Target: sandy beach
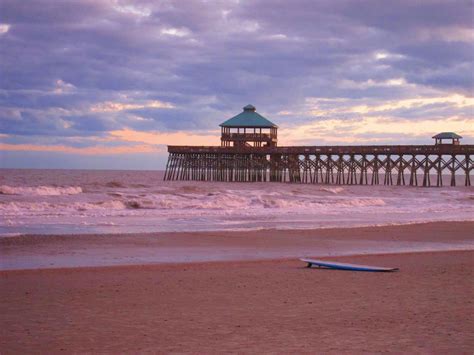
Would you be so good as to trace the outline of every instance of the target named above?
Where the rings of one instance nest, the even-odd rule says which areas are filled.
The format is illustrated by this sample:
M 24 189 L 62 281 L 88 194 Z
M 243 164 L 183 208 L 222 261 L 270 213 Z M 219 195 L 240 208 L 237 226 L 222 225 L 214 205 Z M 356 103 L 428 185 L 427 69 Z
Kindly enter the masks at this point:
M 0 355 L 57 354 L 436 354 L 474 354 L 474 49 L 473 23 L 474 1 L 216 1 L 46 0 L 36 1 L 0 0 Z
M 366 273 L 308 269 L 296 258 L 279 258 L 255 260 L 230 260 L 210 262 L 189 262 L 115 266 L 12 270 L 1 272 L 0 298 L 2 335 L 0 347 L 2 354 L 49 352 L 134 353 L 138 352 L 219 353 L 225 352 L 244 353 L 268 352 L 279 353 L 341 353 L 368 352 L 471 353 L 474 348 L 473 295 L 474 250 L 350 256 L 331 256 L 331 260 L 396 267 L 401 269 L 395 273 Z M 285 249 L 291 244 L 311 251 L 306 256 L 316 256 L 314 249 L 325 244 L 337 255 L 337 246 L 365 241 L 438 242 L 449 245 L 472 240 L 473 223 L 436 223 L 430 224 L 354 229 L 273 232 L 265 231 L 236 234 L 215 232 L 205 237 L 199 234 L 161 235 L 137 235 L 135 242 L 153 249 L 177 244 L 181 246 L 205 245 L 216 250 L 237 245 L 258 251 Z M 31 247 L 40 255 L 59 245 L 73 250 L 100 242 L 105 254 L 107 245 L 130 246 L 133 235 L 116 236 L 87 236 L 71 239 L 65 236 L 8 238 L 2 239 L 2 255 L 27 255 Z

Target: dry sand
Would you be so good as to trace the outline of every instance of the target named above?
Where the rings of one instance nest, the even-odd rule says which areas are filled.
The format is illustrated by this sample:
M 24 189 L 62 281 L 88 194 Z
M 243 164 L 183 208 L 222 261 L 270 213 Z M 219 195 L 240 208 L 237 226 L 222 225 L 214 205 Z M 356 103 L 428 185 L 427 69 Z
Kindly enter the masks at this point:
M 350 353 L 390 351 L 400 353 L 472 353 L 474 349 L 473 296 L 474 251 L 468 251 L 332 257 L 331 260 L 386 266 L 401 267 L 397 273 L 371 273 L 308 269 L 298 260 L 235 261 L 204 263 L 4 271 L 0 272 L 0 350 L 1 354 L 70 352 L 131 353 L 143 352 L 214 353 L 230 352 L 249 353 L 273 352 L 278 353 Z M 459 224 L 453 239 L 472 239 L 472 225 Z M 420 228 L 414 239 L 431 239 L 430 235 L 420 232 L 440 228 L 435 226 Z M 376 238 L 375 235 L 364 233 L 363 238 Z

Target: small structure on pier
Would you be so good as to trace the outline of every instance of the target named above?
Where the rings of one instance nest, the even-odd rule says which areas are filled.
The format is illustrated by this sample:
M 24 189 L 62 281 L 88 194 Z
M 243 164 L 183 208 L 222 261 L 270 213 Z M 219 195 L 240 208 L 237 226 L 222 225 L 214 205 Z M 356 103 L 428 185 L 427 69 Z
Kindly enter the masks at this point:
M 256 108 L 252 105 L 249 104 L 243 108 L 243 112 L 235 116 L 220 124 L 221 130 L 221 147 L 263 147 L 277 147 L 277 132 L 278 126 L 256 112 Z
M 435 145 L 449 144 L 454 145 L 458 145 L 460 144 L 460 140 L 463 137 L 453 132 L 442 132 L 432 137 L 435 141 Z M 443 140 L 451 140 L 451 143 L 443 143 Z

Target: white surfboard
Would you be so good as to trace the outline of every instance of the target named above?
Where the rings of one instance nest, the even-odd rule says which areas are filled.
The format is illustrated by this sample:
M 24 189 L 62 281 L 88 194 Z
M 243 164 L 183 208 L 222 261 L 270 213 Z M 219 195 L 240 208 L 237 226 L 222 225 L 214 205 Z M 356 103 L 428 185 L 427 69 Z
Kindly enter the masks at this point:
M 374 266 L 353 264 L 328 261 L 309 259 L 299 259 L 302 261 L 308 263 L 307 267 L 310 268 L 314 265 L 319 267 L 342 270 L 360 271 L 379 272 L 389 272 L 398 271 L 398 268 L 391 268 Z

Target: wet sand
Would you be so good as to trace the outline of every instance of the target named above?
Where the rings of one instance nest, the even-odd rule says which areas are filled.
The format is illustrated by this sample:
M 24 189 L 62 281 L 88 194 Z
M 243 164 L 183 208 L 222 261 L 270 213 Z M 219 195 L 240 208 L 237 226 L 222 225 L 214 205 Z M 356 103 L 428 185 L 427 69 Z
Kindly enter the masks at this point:
M 474 346 L 474 283 L 474 250 L 460 251 L 329 257 L 333 260 L 401 268 L 397 273 L 372 273 L 309 269 L 297 259 L 251 260 L 214 262 L 0 271 L 0 350 L 1 354 L 74 352 L 117 353 L 155 352 L 160 353 L 218 353 L 227 352 L 250 353 L 358 353 L 362 352 L 431 353 L 472 353 Z M 364 230 L 307 231 L 293 242 L 310 249 L 321 242 L 322 235 L 339 240 L 349 238 L 346 243 L 368 240 L 382 241 L 380 234 L 387 240 L 428 241 L 438 238 L 441 243 L 472 240 L 472 224 L 468 223 L 386 227 Z M 291 242 L 294 231 L 284 231 L 273 239 L 259 234 L 238 238 L 224 233 L 204 238 L 200 241 L 208 246 L 232 243 L 249 247 L 285 249 Z M 41 255 L 41 237 L 26 237 L 10 241 L 9 254 L 34 245 Z M 84 236 L 80 242 L 57 237 L 50 240 L 76 249 L 89 239 L 93 245 L 99 236 Z M 196 236 L 180 235 L 181 243 L 197 243 Z M 117 242 L 121 238 L 129 243 L 131 235 L 101 240 Z M 143 244 L 148 245 L 150 236 L 141 236 Z M 164 237 L 155 243 L 164 243 L 168 239 Z
M 179 263 L 221 261 L 258 260 L 290 258 L 336 256 L 362 254 L 377 254 L 428 251 L 474 250 L 474 222 L 438 222 L 419 224 L 373 227 L 306 230 L 264 230 L 241 232 L 150 233 L 146 234 L 86 235 L 66 235 L 60 236 L 35 235 L 7 238 L 0 238 L 0 270 L 97 266 L 132 265 L 141 265 L 163 263 Z

